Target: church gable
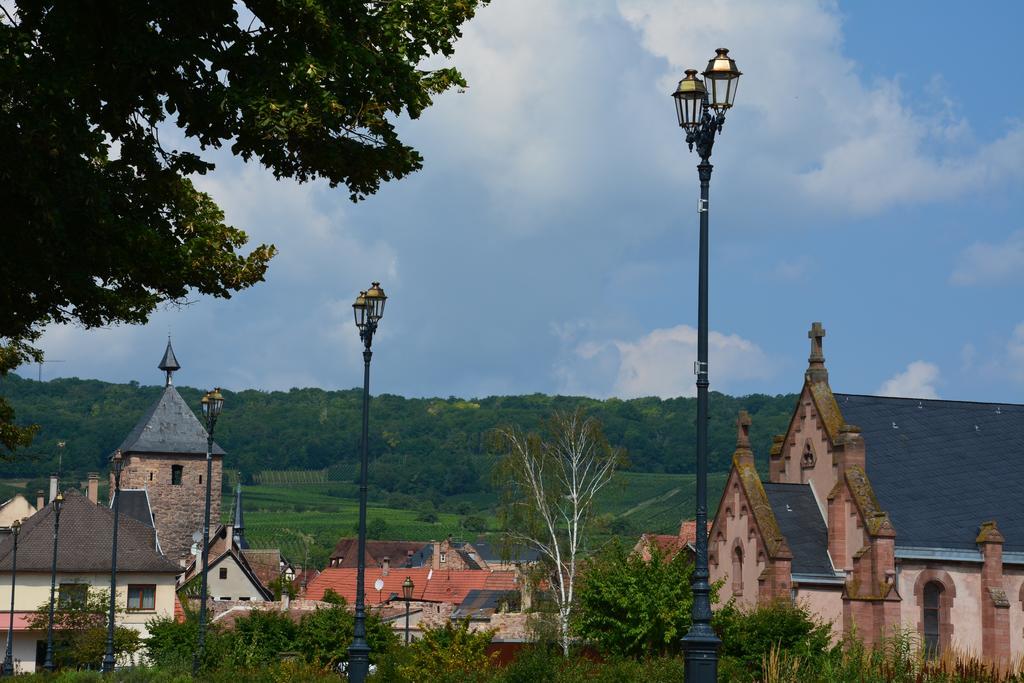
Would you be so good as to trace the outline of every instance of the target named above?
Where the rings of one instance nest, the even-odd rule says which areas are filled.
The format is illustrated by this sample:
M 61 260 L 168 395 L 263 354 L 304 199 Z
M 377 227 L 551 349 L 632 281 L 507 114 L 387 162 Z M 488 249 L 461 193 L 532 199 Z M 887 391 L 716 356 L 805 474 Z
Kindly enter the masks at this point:
M 749 441 L 750 417 L 743 410 L 738 421 L 738 441 L 731 471 L 709 534 L 709 562 L 712 580 L 727 579 L 722 594 L 752 604 L 763 594 L 766 580 L 771 591 L 777 585 L 788 585 L 791 554 L 777 522 L 754 463 Z

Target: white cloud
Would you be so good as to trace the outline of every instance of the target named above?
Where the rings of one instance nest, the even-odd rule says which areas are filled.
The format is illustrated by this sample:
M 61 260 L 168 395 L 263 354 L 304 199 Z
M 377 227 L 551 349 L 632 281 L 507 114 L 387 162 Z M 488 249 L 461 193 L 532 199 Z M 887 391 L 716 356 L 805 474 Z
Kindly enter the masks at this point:
M 636 340 L 585 341 L 574 348 L 572 359 L 558 368 L 558 374 L 565 390 L 593 395 L 629 398 L 645 396 L 675 397 L 696 395 L 693 364 L 696 359 L 697 330 L 687 325 L 680 325 L 671 328 L 654 330 Z M 775 374 L 775 366 L 756 344 L 735 334 L 729 335 L 713 331 L 709 335 L 709 369 L 713 388 L 722 391 L 749 391 L 747 385 L 750 381 L 767 379 Z
M 963 251 L 950 277 L 950 282 L 957 285 L 974 285 L 997 284 L 1018 279 L 1024 274 L 1024 229 L 1010 235 L 1005 242 L 999 243 L 976 242 Z
M 836 5 L 805 0 L 767 3 L 755 0 L 693 4 L 679 0 L 619 0 L 622 15 L 640 30 L 644 46 L 653 54 L 667 59 L 672 67 L 658 87 L 667 91 L 686 67 L 703 68 L 714 47 L 729 45 L 743 74 L 727 134 L 734 139 L 721 147 L 784 197 L 794 197 L 807 205 L 870 214 L 897 204 L 948 199 L 1021 176 L 1024 169 L 1024 127 L 1015 123 L 1001 139 L 982 145 L 964 145 L 970 134 L 968 122 L 956 117 L 947 99 L 926 112 L 909 107 L 897 80 L 866 81 L 857 73 L 857 65 L 842 54 L 841 18 Z
M 937 365 L 923 361 L 914 361 L 908 365 L 904 372 L 898 373 L 883 383 L 878 392 L 881 396 L 905 397 L 934 399 L 939 398 L 935 385 L 939 380 L 940 372 Z
M 1021 323 L 1016 326 L 1012 335 L 1006 346 L 1009 369 L 1011 376 L 1018 381 L 1024 381 L 1024 323 Z

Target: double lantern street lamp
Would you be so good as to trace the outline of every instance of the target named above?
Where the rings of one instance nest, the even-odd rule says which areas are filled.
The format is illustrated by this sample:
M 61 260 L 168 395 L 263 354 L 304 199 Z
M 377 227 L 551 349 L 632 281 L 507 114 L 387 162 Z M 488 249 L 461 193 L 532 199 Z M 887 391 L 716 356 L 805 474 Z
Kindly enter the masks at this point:
M 47 633 L 47 641 L 45 657 L 43 668 L 48 671 L 52 671 L 56 668 L 53 661 L 53 633 L 54 611 L 56 591 L 57 555 L 58 546 L 60 513 L 64 503 L 64 497 L 59 490 L 52 502 L 54 520 L 53 531 L 53 550 L 51 572 L 51 581 Z
M 9 617 L 9 625 L 7 637 L 6 653 L 2 668 L 0 675 L 7 676 L 11 676 L 14 674 L 13 661 L 13 630 L 14 618 L 16 577 L 18 538 L 22 524 L 21 520 L 15 520 L 11 526 L 11 534 L 13 542 L 12 561 L 11 598 Z
M 110 590 L 106 651 L 101 666 L 101 672 L 113 672 L 115 666 L 114 645 L 115 623 L 117 556 L 118 531 L 121 475 L 123 468 L 123 459 L 121 451 L 117 450 L 112 457 L 111 461 L 114 478 L 113 511 L 113 529 L 111 563 Z
M 726 113 L 733 105 L 740 73 L 726 49 L 720 48 L 709 62 L 701 80 L 694 69 L 687 69 L 674 94 L 679 125 L 683 128 L 690 151 L 696 150 L 701 161 L 697 166 L 700 183 L 699 229 L 698 346 L 695 367 L 698 405 L 697 412 L 697 450 L 696 563 L 692 578 L 693 603 L 691 628 L 682 641 L 685 654 L 685 682 L 690 683 L 711 683 L 717 680 L 717 652 L 720 642 L 710 624 L 711 620 L 707 527 L 708 415 L 708 197 L 712 166 L 709 161 L 716 135 L 722 131 Z
M 413 596 L 414 583 L 408 575 L 402 585 L 406 610 L 405 615 L 405 644 L 409 646 L 410 640 L 410 602 Z
M 349 680 L 358 683 L 364 683 L 368 675 L 370 647 L 366 639 L 365 610 L 365 562 L 369 410 L 369 385 L 372 339 L 382 315 L 387 297 L 378 282 L 373 282 L 370 289 L 361 292 L 353 304 L 354 319 L 363 343 L 364 375 L 359 502 L 358 556 L 354 629 L 353 641 L 348 649 L 348 665 L 347 669 Z
M 215 424 L 223 409 L 224 399 L 218 387 L 212 391 L 207 392 L 201 400 L 202 412 L 207 433 L 205 506 L 202 544 L 202 567 L 200 599 L 200 607 L 198 631 L 198 646 L 193 657 L 193 676 L 198 674 L 205 647 L 205 640 L 208 584 L 207 583 L 211 501 L 212 465 Z

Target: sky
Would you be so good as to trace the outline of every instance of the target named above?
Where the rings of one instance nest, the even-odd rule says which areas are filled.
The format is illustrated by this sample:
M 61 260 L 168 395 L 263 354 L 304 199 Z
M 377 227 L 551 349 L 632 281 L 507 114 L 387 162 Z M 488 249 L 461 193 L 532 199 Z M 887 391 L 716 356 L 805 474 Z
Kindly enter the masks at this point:
M 669 95 L 686 67 L 703 69 L 717 47 L 728 47 L 744 76 L 711 160 L 710 367 L 711 389 L 734 394 L 798 392 L 809 349 L 807 331 L 813 320 L 825 324 L 824 350 L 834 391 L 1024 403 L 1024 89 L 1014 84 L 1024 3 L 988 2 L 984 11 L 954 0 L 923 3 L 730 0 L 495 0 L 466 25 L 453 59 L 471 87 L 443 95 L 417 120 L 399 122 L 400 135 L 425 156 L 424 169 L 353 205 L 345 189 L 275 180 L 267 170 L 220 153 L 216 172 L 196 180 L 225 209 L 228 221 L 278 248 L 265 282 L 226 301 L 206 299 L 160 308 L 148 325 L 94 330 L 51 326 L 43 337 L 43 379 L 66 376 L 155 384 L 168 333 L 181 363 L 178 384 L 235 389 L 348 388 L 361 384 L 361 353 L 350 302 L 375 279 L 390 297 L 373 347 L 372 392 L 407 395 L 476 397 L 538 392 L 622 397 L 695 395 L 698 159 L 687 150 Z

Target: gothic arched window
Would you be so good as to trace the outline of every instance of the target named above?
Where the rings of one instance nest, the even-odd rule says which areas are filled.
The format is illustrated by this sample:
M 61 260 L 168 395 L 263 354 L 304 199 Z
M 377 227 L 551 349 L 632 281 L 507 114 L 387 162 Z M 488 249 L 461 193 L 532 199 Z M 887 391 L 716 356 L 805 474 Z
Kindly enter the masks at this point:
M 923 588 L 922 610 L 923 610 L 922 618 L 924 642 L 926 656 L 931 658 L 940 655 L 940 623 L 941 619 L 940 600 L 944 588 L 942 584 L 936 581 L 930 581 Z
M 734 595 L 742 595 L 743 591 L 742 565 L 743 563 L 743 552 L 740 546 L 737 545 L 734 549 L 733 554 L 733 560 L 732 583 Z

